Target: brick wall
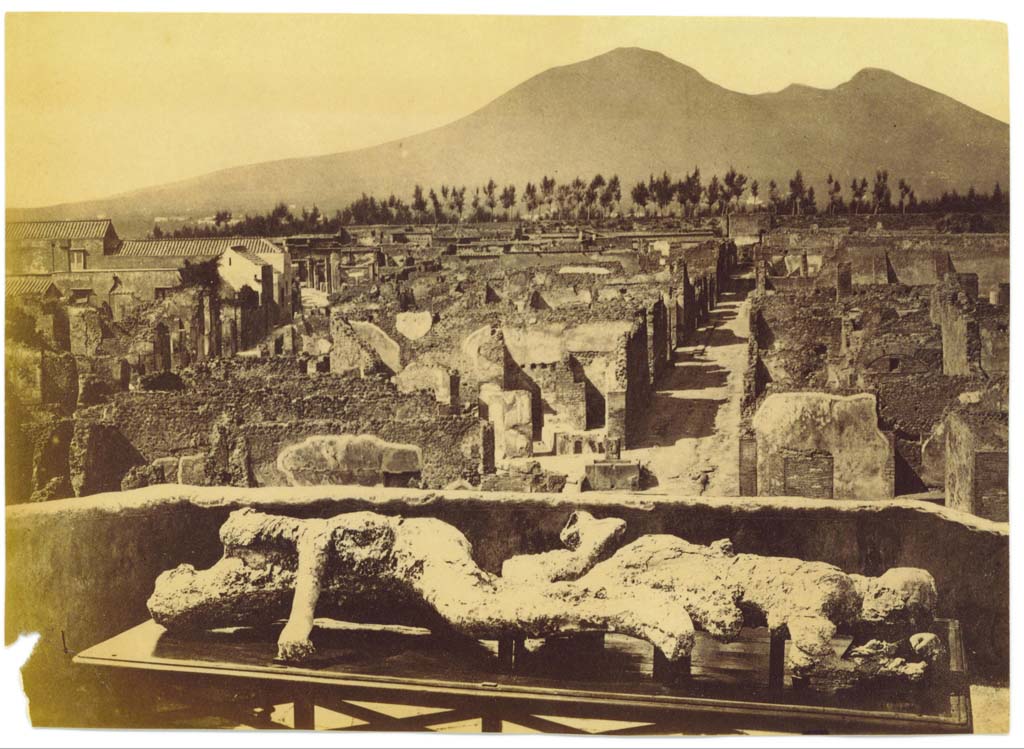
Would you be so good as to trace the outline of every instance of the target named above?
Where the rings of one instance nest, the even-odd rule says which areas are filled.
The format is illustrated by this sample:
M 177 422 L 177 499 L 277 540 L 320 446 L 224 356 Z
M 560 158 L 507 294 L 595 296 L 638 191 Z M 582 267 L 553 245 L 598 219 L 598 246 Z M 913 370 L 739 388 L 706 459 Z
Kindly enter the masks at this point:
M 744 496 L 757 496 L 757 442 L 756 437 L 749 435 L 742 435 L 739 439 L 739 495 Z
M 989 519 L 1002 522 L 1008 522 L 1008 475 L 1009 459 L 1008 452 L 1003 451 L 979 451 L 975 453 L 974 490 L 976 514 Z
M 772 465 L 781 468 L 782 475 L 778 477 L 768 476 L 769 485 L 781 482 L 781 491 L 771 491 L 772 494 L 817 498 L 833 498 L 833 478 L 834 462 L 831 454 L 826 452 L 807 452 L 788 450 L 782 450 L 782 461 L 775 461 Z

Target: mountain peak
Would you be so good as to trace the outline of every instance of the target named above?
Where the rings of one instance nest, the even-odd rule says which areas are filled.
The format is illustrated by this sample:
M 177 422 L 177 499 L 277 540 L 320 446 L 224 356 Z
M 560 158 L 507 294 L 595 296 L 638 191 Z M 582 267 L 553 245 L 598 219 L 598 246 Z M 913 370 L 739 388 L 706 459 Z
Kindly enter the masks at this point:
M 906 79 L 886 69 L 870 67 L 866 67 L 857 72 L 848 82 L 848 84 L 861 85 L 867 85 L 900 82 L 906 82 Z
M 658 58 L 670 59 L 662 53 L 637 46 L 623 46 L 614 48 L 603 54 L 597 57 L 621 57 L 626 58 L 630 57 L 659 59 Z
M 700 75 L 695 69 L 660 52 L 636 46 L 614 48 L 602 54 L 577 64 L 584 65 L 589 63 L 602 62 L 625 66 L 646 67 L 659 66 L 678 70 L 682 69 Z

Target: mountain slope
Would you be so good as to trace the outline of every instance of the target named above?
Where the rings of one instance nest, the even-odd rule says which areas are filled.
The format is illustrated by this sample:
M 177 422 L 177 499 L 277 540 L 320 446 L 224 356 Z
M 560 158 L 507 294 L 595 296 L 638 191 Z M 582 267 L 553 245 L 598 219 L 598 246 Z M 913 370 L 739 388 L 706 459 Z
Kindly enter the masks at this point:
M 393 192 L 408 200 L 414 184 L 482 184 L 489 178 L 518 185 L 553 173 L 560 181 L 583 175 L 619 173 L 627 187 L 634 179 L 665 170 L 678 176 L 698 165 L 706 179 L 732 165 L 765 185 L 772 178 L 784 186 L 797 167 L 820 190 L 829 171 L 842 180 L 845 197 L 853 175 L 870 178 L 878 167 L 909 180 L 919 196 L 930 196 L 954 187 L 964 190 L 971 184 L 988 191 L 996 181 L 1008 185 L 1009 126 L 943 95 L 882 70 L 866 69 L 831 91 L 795 85 L 774 94 L 747 95 L 729 91 L 703 78 L 697 71 L 658 53 L 627 47 L 537 75 L 464 118 L 431 131 L 378 146 L 349 152 L 243 166 L 100 200 L 17 212 L 39 217 L 203 215 L 219 208 L 262 212 L 278 201 L 335 210 L 364 192 L 380 196 Z

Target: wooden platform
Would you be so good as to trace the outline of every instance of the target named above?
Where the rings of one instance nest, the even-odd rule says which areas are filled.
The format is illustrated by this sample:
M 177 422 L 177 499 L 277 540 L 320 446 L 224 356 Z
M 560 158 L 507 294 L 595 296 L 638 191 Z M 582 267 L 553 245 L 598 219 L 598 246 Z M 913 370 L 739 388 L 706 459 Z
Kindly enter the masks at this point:
M 657 663 L 651 645 L 628 637 L 596 633 L 538 641 L 483 641 L 441 636 L 413 628 L 369 628 L 325 622 L 313 632 L 319 654 L 301 667 L 274 662 L 279 626 L 174 635 L 150 620 L 77 655 L 74 662 L 91 667 L 126 669 L 149 675 L 151 684 L 179 685 L 178 693 L 195 698 L 182 711 L 199 726 L 203 715 L 222 715 L 250 725 L 269 727 L 272 705 L 292 704 L 295 728 L 313 728 L 316 706 L 359 719 L 355 730 L 421 730 L 462 720 L 479 719 L 483 731 L 501 731 L 503 722 L 533 730 L 563 733 L 727 733 L 743 729 L 803 733 L 954 733 L 971 731 L 970 703 L 957 621 L 939 620 L 934 629 L 951 647 L 951 677 L 910 689 L 886 691 L 876 688 L 831 696 L 794 685 L 780 670 L 783 642 L 772 643 L 766 629 L 746 629 L 735 643 L 721 644 L 699 633 L 689 669 L 669 669 L 664 661 Z M 353 702 L 387 703 L 435 710 L 403 717 Z M 600 731 L 574 727 L 575 719 L 629 722 L 629 726 Z M 126 699 L 143 705 L 148 697 L 137 687 Z M 835 641 L 837 653 L 844 651 L 847 641 Z

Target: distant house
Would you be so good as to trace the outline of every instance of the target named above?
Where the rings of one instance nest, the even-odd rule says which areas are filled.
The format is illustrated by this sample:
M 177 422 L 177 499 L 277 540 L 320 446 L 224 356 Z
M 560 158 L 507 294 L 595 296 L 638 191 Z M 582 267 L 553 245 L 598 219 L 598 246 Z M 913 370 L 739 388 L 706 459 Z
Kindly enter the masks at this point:
M 121 243 L 110 219 L 97 220 L 10 222 L 6 225 L 6 274 L 41 274 L 74 272 L 88 269 L 105 256 L 114 254 Z
M 257 295 L 259 305 L 266 305 L 275 302 L 274 268 L 271 264 L 242 245 L 237 245 L 222 252 L 218 258 L 218 269 L 221 280 L 236 294 L 240 294 L 247 288 Z
M 269 297 L 264 301 L 264 291 L 261 280 L 254 290 L 261 295 L 261 303 L 273 303 L 279 308 L 281 320 L 290 319 L 292 312 L 292 262 L 288 247 L 278 245 L 263 237 L 220 237 L 210 238 L 127 240 L 122 243 L 117 255 L 122 265 L 139 264 L 153 266 L 162 265 L 179 268 L 187 261 L 196 262 L 218 258 L 228 251 L 241 251 L 271 267 L 273 276 Z
M 161 287 L 171 288 L 181 283 L 177 268 L 166 263 L 134 262 L 124 265 L 119 254 L 122 243 L 109 219 L 65 221 L 8 222 L 6 227 L 7 249 L 6 271 L 9 289 L 41 288 L 45 282 L 52 283 L 59 293 L 70 301 L 96 305 L 109 304 L 116 320 L 138 301 L 152 301 Z
M 268 318 L 272 325 L 290 319 L 292 312 L 292 263 L 288 250 L 260 237 L 139 240 L 120 240 L 110 219 L 76 221 L 7 222 L 7 275 L 10 288 L 27 289 L 29 277 L 37 287 L 45 279 L 53 283 L 59 293 L 70 300 L 99 305 L 108 304 L 115 320 L 121 319 L 132 307 L 162 299 L 181 283 L 180 269 L 187 263 L 215 259 L 235 247 L 269 266 L 272 280 L 268 288 L 263 285 L 262 270 L 253 290 L 271 311 Z M 11 286 L 13 277 L 24 279 Z

